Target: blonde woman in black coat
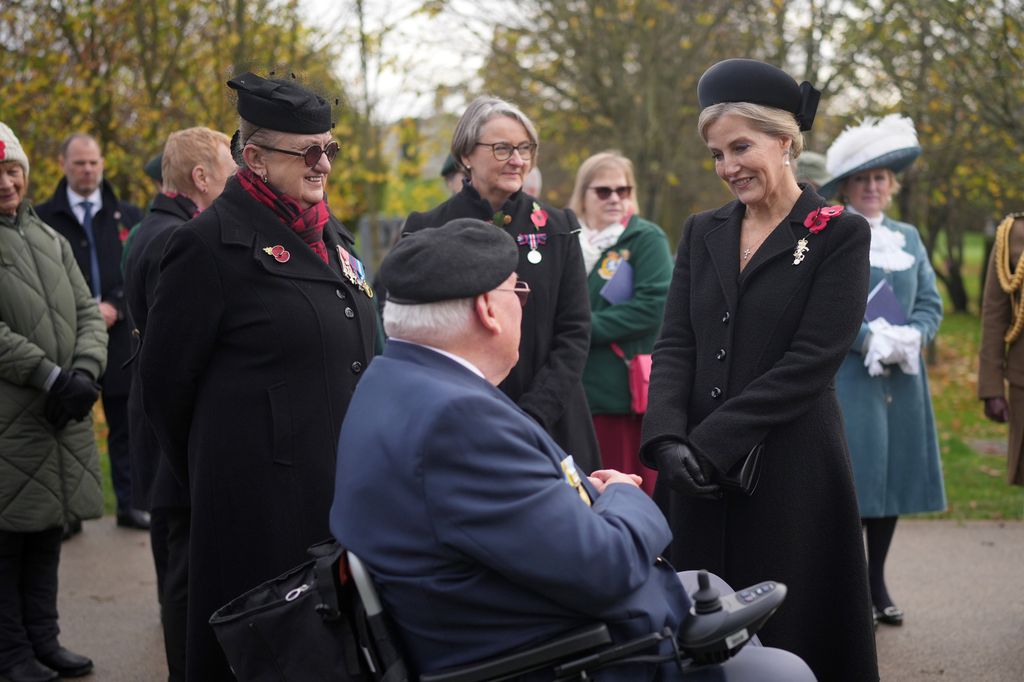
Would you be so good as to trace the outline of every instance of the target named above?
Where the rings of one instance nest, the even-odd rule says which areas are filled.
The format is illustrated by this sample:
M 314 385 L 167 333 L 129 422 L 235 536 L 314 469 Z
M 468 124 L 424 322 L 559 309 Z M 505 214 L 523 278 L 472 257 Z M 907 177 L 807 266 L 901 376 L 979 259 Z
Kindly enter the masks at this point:
M 187 679 L 193 682 L 235 680 L 207 621 L 215 610 L 243 592 L 305 560 L 308 546 L 329 537 L 328 516 L 332 500 L 338 433 L 355 385 L 373 353 L 377 319 L 370 288 L 352 251 L 353 237 L 330 215 L 324 201 L 324 185 L 338 147 L 331 134 L 331 107 L 326 101 L 291 80 L 267 81 L 248 72 L 228 82 L 237 91 L 243 166 L 212 205 L 169 237 L 143 341 L 141 367 L 144 406 L 165 457 L 178 477 L 189 485 L 192 511 L 188 570 Z
M 869 231 L 864 219 L 827 206 L 811 188 L 798 186 L 790 165 L 802 150 L 802 130 L 810 129 L 819 95 L 808 82 L 800 86 L 780 69 L 754 60 L 727 60 L 708 69 L 697 87 L 702 108 L 698 128 L 715 162 L 716 171 L 737 199 L 721 208 L 691 216 L 684 226 L 660 337 L 655 346 L 649 407 L 642 435 L 641 459 L 660 470 L 655 497 L 669 518 L 675 535 L 669 556 L 679 570 L 708 568 L 736 586 L 771 578 L 789 585 L 787 601 L 761 632 L 763 643 L 801 655 L 820 680 L 870 680 L 878 678 L 865 566 L 855 494 L 833 378 L 859 328 L 867 296 Z M 756 449 L 762 448 L 760 481 L 749 495 L 725 484 Z

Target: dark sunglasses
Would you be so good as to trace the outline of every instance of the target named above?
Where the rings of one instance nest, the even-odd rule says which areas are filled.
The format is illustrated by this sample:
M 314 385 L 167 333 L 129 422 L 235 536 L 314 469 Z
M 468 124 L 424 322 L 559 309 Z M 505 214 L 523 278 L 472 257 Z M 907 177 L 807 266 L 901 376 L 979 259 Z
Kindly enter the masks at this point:
M 305 165 L 309 168 L 314 168 L 319 161 L 322 155 L 326 155 L 329 162 L 333 162 L 340 150 L 340 146 L 336 141 L 328 142 L 325 148 L 315 144 L 302 151 L 296 151 L 281 149 L 253 143 L 257 146 L 267 150 L 281 153 L 302 158 Z
M 513 288 L 499 288 L 495 291 L 510 291 L 516 294 L 516 295 L 519 300 L 521 307 L 525 307 L 531 290 L 527 282 L 520 280 L 516 282 Z
M 632 186 L 627 185 L 613 188 L 605 186 L 592 187 L 588 189 L 592 189 L 600 200 L 605 200 L 609 198 L 613 192 L 617 194 L 619 198 L 623 200 L 627 199 L 631 196 Z

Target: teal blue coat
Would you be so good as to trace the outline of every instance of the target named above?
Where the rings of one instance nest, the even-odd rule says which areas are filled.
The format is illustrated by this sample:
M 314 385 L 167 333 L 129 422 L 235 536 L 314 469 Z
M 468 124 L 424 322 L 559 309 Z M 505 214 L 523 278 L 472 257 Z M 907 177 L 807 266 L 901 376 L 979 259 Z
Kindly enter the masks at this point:
M 936 430 L 925 365 L 922 361 L 919 375 L 907 375 L 896 365 L 888 365 L 884 375 L 871 378 L 864 364 L 865 343 L 870 332 L 867 323 L 863 323 L 857 338 L 837 374 L 836 387 L 845 422 L 861 516 L 871 518 L 944 510 L 946 502 Z M 871 266 L 869 287 L 873 288 L 883 278 L 887 278 L 908 316 L 908 324 L 921 332 L 923 345 L 933 339 L 941 322 L 943 311 L 934 271 L 916 227 L 885 217 L 883 225 L 904 235 L 906 240 L 904 250 L 915 256 L 916 262 L 908 270 L 892 272 Z
M 631 401 L 625 362 L 613 353 L 609 345 L 614 341 L 622 348 L 627 358 L 643 353 L 651 353 L 661 326 L 673 266 L 673 262 L 665 233 L 659 226 L 634 215 L 616 243 L 604 251 L 588 277 L 588 290 L 592 319 L 590 349 L 583 375 L 583 384 L 592 414 L 630 414 Z M 628 301 L 613 306 L 599 293 L 612 276 L 619 259 L 625 259 L 633 266 L 634 296 Z

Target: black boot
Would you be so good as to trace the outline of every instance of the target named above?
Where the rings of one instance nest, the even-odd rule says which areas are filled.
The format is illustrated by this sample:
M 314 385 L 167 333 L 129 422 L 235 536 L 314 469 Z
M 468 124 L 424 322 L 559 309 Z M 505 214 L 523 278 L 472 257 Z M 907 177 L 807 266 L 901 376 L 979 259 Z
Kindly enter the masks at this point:
M 47 682 L 58 679 L 58 673 L 42 665 L 34 658 L 29 658 L 21 662 L 4 671 L 0 672 L 0 677 L 7 682 Z
M 57 672 L 62 677 L 79 677 L 89 674 L 93 669 L 93 661 L 89 658 L 73 652 L 63 647 L 61 647 L 46 655 L 38 655 L 39 661 L 49 668 Z

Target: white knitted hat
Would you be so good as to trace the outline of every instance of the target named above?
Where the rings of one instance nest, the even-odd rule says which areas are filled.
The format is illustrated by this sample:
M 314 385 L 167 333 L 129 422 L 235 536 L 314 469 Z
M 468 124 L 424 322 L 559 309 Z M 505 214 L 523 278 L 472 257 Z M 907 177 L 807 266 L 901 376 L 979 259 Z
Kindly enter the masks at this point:
M 829 148 L 826 155 L 826 167 L 831 179 L 821 187 L 818 193 L 828 198 L 836 192 L 840 181 L 859 172 L 874 168 L 887 168 L 896 173 L 908 167 L 922 152 L 911 118 L 895 114 L 891 114 L 879 119 L 866 117 L 859 126 L 849 127 L 840 134 Z
M 29 172 L 29 161 L 18 139 L 10 127 L 0 121 L 0 162 L 7 162 L 11 161 L 20 163 L 27 178 Z

